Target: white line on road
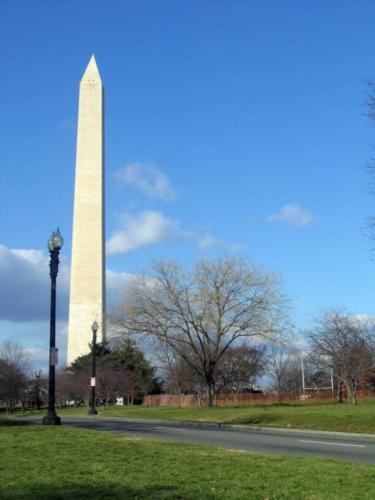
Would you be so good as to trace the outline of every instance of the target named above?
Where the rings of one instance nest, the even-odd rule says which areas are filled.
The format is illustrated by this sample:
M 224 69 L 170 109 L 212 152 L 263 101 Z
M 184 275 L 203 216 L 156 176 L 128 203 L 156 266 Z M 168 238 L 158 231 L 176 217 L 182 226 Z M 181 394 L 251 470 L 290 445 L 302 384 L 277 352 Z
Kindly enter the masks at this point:
M 327 442 L 323 441 L 307 440 L 300 439 L 298 441 L 307 443 L 316 444 L 321 444 L 339 446 L 343 446 L 356 447 L 365 448 L 366 446 L 367 445 L 363 445 L 346 443 Z
M 175 428 L 173 428 L 160 426 L 155 428 L 158 429 L 165 429 L 174 431 L 187 432 L 187 429 Z

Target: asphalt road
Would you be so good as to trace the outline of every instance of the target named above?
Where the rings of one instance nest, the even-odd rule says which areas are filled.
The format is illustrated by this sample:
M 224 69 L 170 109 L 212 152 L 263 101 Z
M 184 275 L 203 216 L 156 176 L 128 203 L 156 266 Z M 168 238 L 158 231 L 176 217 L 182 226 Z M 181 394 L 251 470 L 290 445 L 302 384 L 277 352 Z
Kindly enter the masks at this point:
M 326 457 L 354 463 L 375 464 L 375 437 L 337 435 L 328 433 L 321 433 L 266 430 L 238 429 L 213 426 L 198 427 L 180 423 L 114 419 L 95 417 L 79 418 L 63 417 L 63 425 L 96 430 L 108 431 L 142 437 L 183 442 L 264 453 Z

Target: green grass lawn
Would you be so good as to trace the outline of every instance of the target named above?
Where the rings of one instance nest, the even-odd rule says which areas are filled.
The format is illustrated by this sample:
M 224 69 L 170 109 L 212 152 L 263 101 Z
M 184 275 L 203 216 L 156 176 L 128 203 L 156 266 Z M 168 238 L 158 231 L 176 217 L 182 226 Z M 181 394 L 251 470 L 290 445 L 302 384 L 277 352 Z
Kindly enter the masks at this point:
M 131 407 L 117 407 L 97 408 L 100 416 L 147 419 L 155 419 L 177 421 L 189 421 L 214 422 L 284 428 L 307 429 L 352 432 L 375 433 L 375 399 L 369 399 L 356 406 L 346 403 L 339 404 L 332 402 L 313 402 L 294 404 L 241 406 L 237 407 L 189 408 L 145 407 L 141 406 Z M 78 408 L 57 410 L 60 415 L 87 415 L 87 406 Z M 28 412 L 22 415 L 40 415 L 44 412 Z
M 0 498 L 5 499 L 135 499 L 278 499 L 354 499 L 369 500 L 375 498 L 375 466 L 354 465 L 326 459 L 270 456 L 244 452 L 237 452 L 209 447 L 155 441 L 121 436 L 117 434 L 62 427 L 49 427 L 33 425 L 20 425 L 12 426 L 2 418 L 0 425 Z

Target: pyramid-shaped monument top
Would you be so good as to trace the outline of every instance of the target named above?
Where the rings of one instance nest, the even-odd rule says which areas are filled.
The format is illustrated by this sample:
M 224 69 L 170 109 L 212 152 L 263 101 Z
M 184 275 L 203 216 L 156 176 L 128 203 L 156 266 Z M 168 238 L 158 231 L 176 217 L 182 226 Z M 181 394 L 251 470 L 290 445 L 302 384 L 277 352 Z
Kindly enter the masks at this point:
M 101 79 L 94 55 L 92 55 L 81 80 L 81 82 L 88 82 L 92 83 L 99 82 L 101 83 Z

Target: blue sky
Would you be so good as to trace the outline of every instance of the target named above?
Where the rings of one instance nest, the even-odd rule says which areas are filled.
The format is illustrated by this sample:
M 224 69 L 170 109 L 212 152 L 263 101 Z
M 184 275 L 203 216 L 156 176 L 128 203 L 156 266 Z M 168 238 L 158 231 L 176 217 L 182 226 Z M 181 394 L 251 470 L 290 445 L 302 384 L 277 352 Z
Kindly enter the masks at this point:
M 1 36 L 1 101 L 0 148 L 1 176 L 0 265 L 1 277 L 0 339 L 13 338 L 30 348 L 35 364 L 44 363 L 48 333 L 48 269 L 46 243 L 51 231 L 58 225 L 65 238 L 62 269 L 59 278 L 59 344 L 65 349 L 72 219 L 78 85 L 91 54 L 95 54 L 105 88 L 106 104 L 106 209 L 107 241 L 117 234 L 121 243 L 107 256 L 112 304 L 120 296 L 127 274 L 140 271 L 154 259 L 172 256 L 188 266 L 198 258 L 241 255 L 269 270 L 279 271 L 293 303 L 293 317 L 298 327 L 308 327 L 319 308 L 342 303 L 357 314 L 375 316 L 374 293 L 375 264 L 370 257 L 371 242 L 363 234 L 367 216 L 374 214 L 374 199 L 366 191 L 368 181 L 364 167 L 374 148 L 374 130 L 365 118 L 365 79 L 375 78 L 374 45 L 374 1 L 216 1 L 41 1 L 1 0 Z

